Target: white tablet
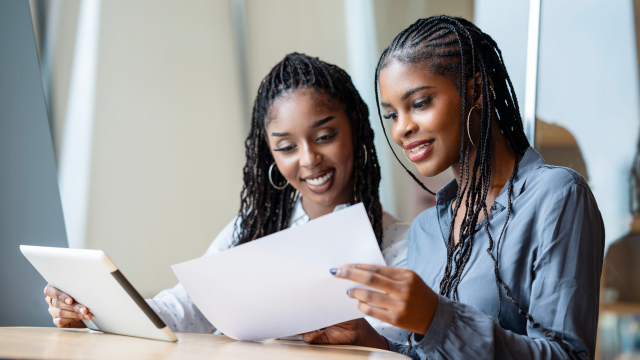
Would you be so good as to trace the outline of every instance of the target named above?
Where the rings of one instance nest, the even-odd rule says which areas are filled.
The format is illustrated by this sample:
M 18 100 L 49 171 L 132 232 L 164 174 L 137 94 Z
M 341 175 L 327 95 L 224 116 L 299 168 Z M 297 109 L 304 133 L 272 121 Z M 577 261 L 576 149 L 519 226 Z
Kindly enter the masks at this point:
M 99 250 L 88 250 L 20 245 L 23 254 L 50 285 L 70 295 L 77 302 L 86 306 L 93 315 L 91 321 L 83 320 L 88 327 L 104 332 L 173 342 L 178 340 L 171 331 L 121 273 L 116 266 L 104 252 Z

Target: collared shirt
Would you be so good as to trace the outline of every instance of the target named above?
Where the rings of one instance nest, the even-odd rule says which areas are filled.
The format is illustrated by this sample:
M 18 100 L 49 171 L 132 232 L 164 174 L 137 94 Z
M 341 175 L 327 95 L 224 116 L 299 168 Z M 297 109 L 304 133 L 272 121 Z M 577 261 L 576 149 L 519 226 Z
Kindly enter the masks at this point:
M 175 287 L 162 291 L 152 299 L 146 300 L 149 304 L 171 330 L 176 332 L 213 333 L 217 329 L 203 315 L 191 300 L 182 284 L 178 283 Z M 406 268 L 407 264 L 407 236 L 409 225 L 383 211 L 382 223 L 383 227 L 382 254 L 388 266 Z M 235 246 L 236 240 L 233 235 L 236 218 L 234 218 L 217 236 L 204 255 L 219 253 Z M 405 344 L 407 337 L 407 331 L 397 328 L 371 317 L 365 317 L 374 328 L 385 337 Z M 290 228 L 302 225 L 310 220 L 302 205 L 300 196 L 294 206 L 289 225 Z M 342 204 L 334 207 L 334 212 L 341 210 L 349 206 L 348 204 Z
M 547 165 L 535 149 L 529 148 L 520 162 L 512 193 L 512 209 L 499 249 L 499 273 L 521 308 L 531 314 L 535 322 L 556 333 L 566 344 L 581 352 L 581 358 L 593 358 L 596 340 L 599 304 L 599 286 L 604 250 L 604 225 L 594 197 L 582 176 L 570 169 Z M 476 226 L 473 242 L 473 249 L 458 287 L 458 302 L 441 296 L 432 322 L 425 336 L 412 336 L 413 351 L 410 355 L 415 359 L 465 359 L 469 358 L 504 359 L 558 359 L 570 357 L 557 342 L 548 337 L 538 328 L 534 328 L 502 292 L 500 324 L 496 321 L 499 297 L 494 272 L 494 264 L 487 251 L 490 243 L 482 222 Z M 437 293 L 444 274 L 447 255 L 446 241 L 452 219 L 451 204 L 455 201 L 458 184 L 454 179 L 437 193 L 437 206 L 423 212 L 413 221 L 409 233 L 408 268 L 414 271 Z M 506 185 L 493 204 L 489 218 L 489 231 L 496 242 L 506 220 L 508 202 Z M 406 346 L 389 342 L 393 351 L 406 352 Z

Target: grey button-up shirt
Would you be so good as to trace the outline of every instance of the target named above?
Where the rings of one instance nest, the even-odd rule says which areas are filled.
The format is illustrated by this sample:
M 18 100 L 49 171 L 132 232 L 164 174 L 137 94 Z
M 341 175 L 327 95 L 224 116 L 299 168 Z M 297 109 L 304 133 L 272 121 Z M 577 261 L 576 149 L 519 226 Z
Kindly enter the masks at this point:
M 529 147 L 520 163 L 512 196 L 512 211 L 499 249 L 500 275 L 509 287 L 511 294 L 524 310 L 529 312 L 537 322 L 555 333 L 569 346 L 582 352 L 579 357 L 593 359 L 596 341 L 599 301 L 599 285 L 602 268 L 605 236 L 603 221 L 595 200 L 585 180 L 571 169 L 547 165 L 536 151 Z M 474 358 L 517 359 L 554 359 L 571 358 L 557 342 L 545 336 L 541 330 L 532 328 L 524 316 L 520 315 L 516 306 L 501 294 L 502 311 L 500 316 L 501 328 L 496 319 L 498 312 L 498 296 L 493 262 L 485 250 L 490 246 L 488 237 L 481 222 L 476 228 L 472 253 L 466 266 L 458 290 L 459 302 L 440 296 L 434 320 L 424 337 L 413 335 L 412 340 L 414 348 L 410 355 L 416 359 L 463 359 Z M 414 271 L 436 292 L 443 277 L 446 260 L 446 241 L 452 216 L 451 205 L 456 196 L 457 183 L 454 179 L 438 192 L 436 206 L 420 214 L 412 223 L 409 233 L 408 268 Z M 489 230 L 496 241 L 507 215 L 507 190 L 505 186 L 493 205 L 489 218 Z M 406 346 L 390 342 L 391 350 L 406 352 Z

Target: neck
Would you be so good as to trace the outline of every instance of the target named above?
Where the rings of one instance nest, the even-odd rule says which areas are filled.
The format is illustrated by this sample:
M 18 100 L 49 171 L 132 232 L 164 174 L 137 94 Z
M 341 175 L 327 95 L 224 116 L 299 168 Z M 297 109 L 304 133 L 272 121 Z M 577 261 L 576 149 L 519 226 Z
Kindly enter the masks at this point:
M 491 205 L 507 183 L 513 171 L 513 167 L 515 159 L 515 155 L 513 150 L 500 131 L 498 125 L 494 122 L 492 137 L 490 167 L 491 165 L 491 175 L 487 197 L 487 206 Z M 458 163 L 451 166 L 459 186 L 463 186 L 464 180 L 464 171 L 462 164 Z M 471 173 L 477 154 L 477 149 L 471 145 L 469 152 L 469 170 Z M 467 194 L 464 194 L 463 203 L 466 198 Z M 518 162 L 522 157 L 518 155 Z M 479 176 L 479 173 L 475 175 Z
M 302 205 L 304 209 L 310 220 L 332 213 L 334 209 L 337 204 L 319 204 L 314 202 L 303 196 L 302 199 Z

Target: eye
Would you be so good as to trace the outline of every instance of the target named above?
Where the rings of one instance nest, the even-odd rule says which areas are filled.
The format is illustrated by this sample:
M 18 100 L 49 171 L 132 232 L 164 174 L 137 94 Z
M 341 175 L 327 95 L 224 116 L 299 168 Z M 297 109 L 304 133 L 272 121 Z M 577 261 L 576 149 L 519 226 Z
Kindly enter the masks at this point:
M 416 100 L 413 104 L 413 107 L 417 109 L 424 107 L 426 105 L 431 101 L 431 97 L 427 97 L 429 96 L 426 97 L 421 99 Z
M 274 151 L 278 151 L 287 152 L 292 150 L 297 146 L 293 145 L 289 145 L 289 146 L 282 147 L 280 148 L 274 149 Z
M 394 121 L 397 117 L 397 113 L 391 112 L 385 115 L 383 115 L 383 118 L 386 119 L 394 119 Z
M 329 134 L 321 136 L 316 139 L 316 141 L 323 142 L 328 140 L 332 138 L 338 134 L 339 132 L 339 130 L 337 130 Z

